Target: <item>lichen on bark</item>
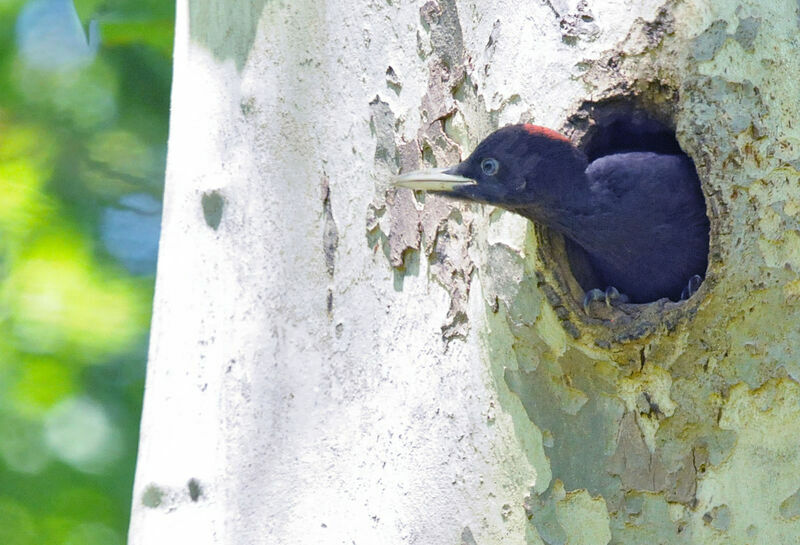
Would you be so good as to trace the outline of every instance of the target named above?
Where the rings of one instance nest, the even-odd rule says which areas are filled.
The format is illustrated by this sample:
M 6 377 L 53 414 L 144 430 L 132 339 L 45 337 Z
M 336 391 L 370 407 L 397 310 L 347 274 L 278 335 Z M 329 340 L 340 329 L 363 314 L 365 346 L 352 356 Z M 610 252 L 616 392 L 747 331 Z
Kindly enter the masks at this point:
M 581 65 L 587 93 L 575 99 L 575 113 L 587 101 L 628 100 L 668 118 L 683 149 L 694 159 L 703 184 L 712 225 L 709 269 L 701 291 L 687 303 L 658 302 L 598 321 L 583 317 L 575 292 L 551 265 L 553 248 L 529 226 L 524 243 L 515 248 L 502 242 L 480 244 L 479 275 L 488 315 L 488 357 L 505 368 L 505 383 L 520 397 L 529 418 L 541 431 L 552 479 L 537 482 L 526 501 L 534 535 L 546 543 L 639 543 L 643 542 L 706 543 L 723 534 L 731 544 L 799 536 L 795 482 L 790 478 L 781 492 L 749 498 L 740 480 L 751 464 L 762 489 L 769 490 L 769 467 L 782 455 L 794 459 L 800 451 L 780 441 L 798 420 L 795 352 L 800 338 L 791 325 L 797 312 L 800 230 L 798 107 L 787 78 L 797 70 L 797 5 L 786 1 L 768 5 L 753 1 L 699 6 L 691 3 L 665 2 L 652 18 L 639 20 L 616 47 Z M 732 424 L 729 415 L 738 408 L 761 403 L 760 424 L 769 431 L 753 441 L 745 419 Z M 609 531 L 591 538 L 573 533 L 577 511 Z M 506 328 L 513 340 L 509 349 L 493 332 Z M 572 32 L 565 44 L 587 40 L 593 34 Z M 560 128 L 580 141 L 581 129 L 567 123 Z M 497 22 L 486 49 L 503 40 Z M 467 124 L 477 117 L 490 118 L 489 110 L 466 116 Z M 750 449 L 757 441 L 767 454 L 761 458 Z M 762 21 L 781 21 L 766 35 Z M 566 504 L 565 498 L 588 493 L 587 499 Z M 755 509 L 759 501 L 775 509 Z M 428 95 L 423 110 L 432 111 L 430 99 Z

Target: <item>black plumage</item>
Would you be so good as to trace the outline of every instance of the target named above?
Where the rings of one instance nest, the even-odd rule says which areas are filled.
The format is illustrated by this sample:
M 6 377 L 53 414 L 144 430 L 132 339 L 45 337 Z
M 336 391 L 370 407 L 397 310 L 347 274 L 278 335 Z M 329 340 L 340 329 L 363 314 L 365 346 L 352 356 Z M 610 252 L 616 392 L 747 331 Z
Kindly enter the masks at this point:
M 559 232 L 584 249 L 599 284 L 585 287 L 602 289 L 614 287 L 635 303 L 649 302 L 664 297 L 678 300 L 697 289 L 698 275 L 705 275 L 708 253 L 709 225 L 699 181 L 693 165 L 686 155 L 636 151 L 603 156 L 592 162 L 565 137 L 554 131 L 531 125 L 513 125 L 501 129 L 488 136 L 465 161 L 451 168 L 407 174 L 398 178 L 397 185 L 446 193 L 451 196 L 503 207 Z

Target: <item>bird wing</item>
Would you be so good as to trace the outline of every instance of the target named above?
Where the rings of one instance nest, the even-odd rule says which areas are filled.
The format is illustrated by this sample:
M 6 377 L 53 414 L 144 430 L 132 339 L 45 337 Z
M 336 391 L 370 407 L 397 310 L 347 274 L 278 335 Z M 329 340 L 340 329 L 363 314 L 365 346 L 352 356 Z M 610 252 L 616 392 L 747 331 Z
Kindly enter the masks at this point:
M 581 239 L 575 238 L 588 252 L 602 276 L 619 280 L 627 286 L 617 286 L 621 290 L 626 289 L 634 299 L 647 300 L 651 293 L 660 294 L 678 292 L 692 274 L 704 274 L 708 250 L 708 221 L 699 181 L 691 161 L 686 156 L 641 152 L 630 152 L 605 156 L 592 162 L 586 171 L 590 185 L 591 201 L 589 211 L 579 232 Z

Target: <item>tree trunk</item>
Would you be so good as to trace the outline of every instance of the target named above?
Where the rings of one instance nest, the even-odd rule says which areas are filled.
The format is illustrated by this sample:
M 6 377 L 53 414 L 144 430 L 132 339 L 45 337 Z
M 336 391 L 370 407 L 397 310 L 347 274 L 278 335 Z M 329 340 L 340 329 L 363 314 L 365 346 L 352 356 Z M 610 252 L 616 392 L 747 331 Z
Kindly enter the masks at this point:
M 173 102 L 164 221 L 131 532 L 131 544 L 369 543 L 490 544 L 790 543 L 800 540 L 800 399 L 797 326 L 800 297 L 800 162 L 798 5 L 795 1 L 605 0 L 358 2 L 352 1 L 180 0 L 178 4 Z M 700 291 L 688 301 L 624 307 L 599 318 L 584 313 L 562 241 L 509 212 L 391 189 L 389 179 L 400 170 L 456 162 L 496 127 L 525 120 L 558 129 L 585 147 L 608 120 L 644 111 L 670 129 L 698 167 L 712 224 L 709 269 Z

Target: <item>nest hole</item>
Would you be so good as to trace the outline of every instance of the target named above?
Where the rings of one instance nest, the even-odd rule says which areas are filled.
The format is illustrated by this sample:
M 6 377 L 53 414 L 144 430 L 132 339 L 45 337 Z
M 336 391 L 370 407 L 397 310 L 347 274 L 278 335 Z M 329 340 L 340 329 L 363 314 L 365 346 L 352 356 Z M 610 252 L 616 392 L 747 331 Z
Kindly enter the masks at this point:
M 566 132 L 573 134 L 573 138 L 591 162 L 608 155 L 632 152 L 654 152 L 667 155 L 678 155 L 688 158 L 694 169 L 694 162 L 681 148 L 675 136 L 673 103 L 662 103 L 658 105 L 645 105 L 638 99 L 617 98 L 600 103 L 586 104 L 571 118 Z M 614 282 L 599 274 L 585 250 L 574 242 L 551 233 L 546 235 L 545 253 L 550 253 L 557 263 L 556 276 L 564 289 L 577 301 L 581 301 L 585 292 L 595 288 L 603 290 Z M 664 298 L 677 302 L 682 300 L 687 294 L 680 289 L 670 289 L 654 297 L 642 298 L 632 298 L 631 303 L 641 304 L 660 300 Z M 708 263 L 709 230 L 705 229 L 705 241 L 696 244 L 704 244 L 706 249 L 703 263 L 697 273 L 704 279 Z M 700 182 L 697 176 L 698 191 L 705 201 Z M 686 282 L 690 282 L 692 275 L 687 275 Z M 699 287 L 695 281 L 693 288 Z

